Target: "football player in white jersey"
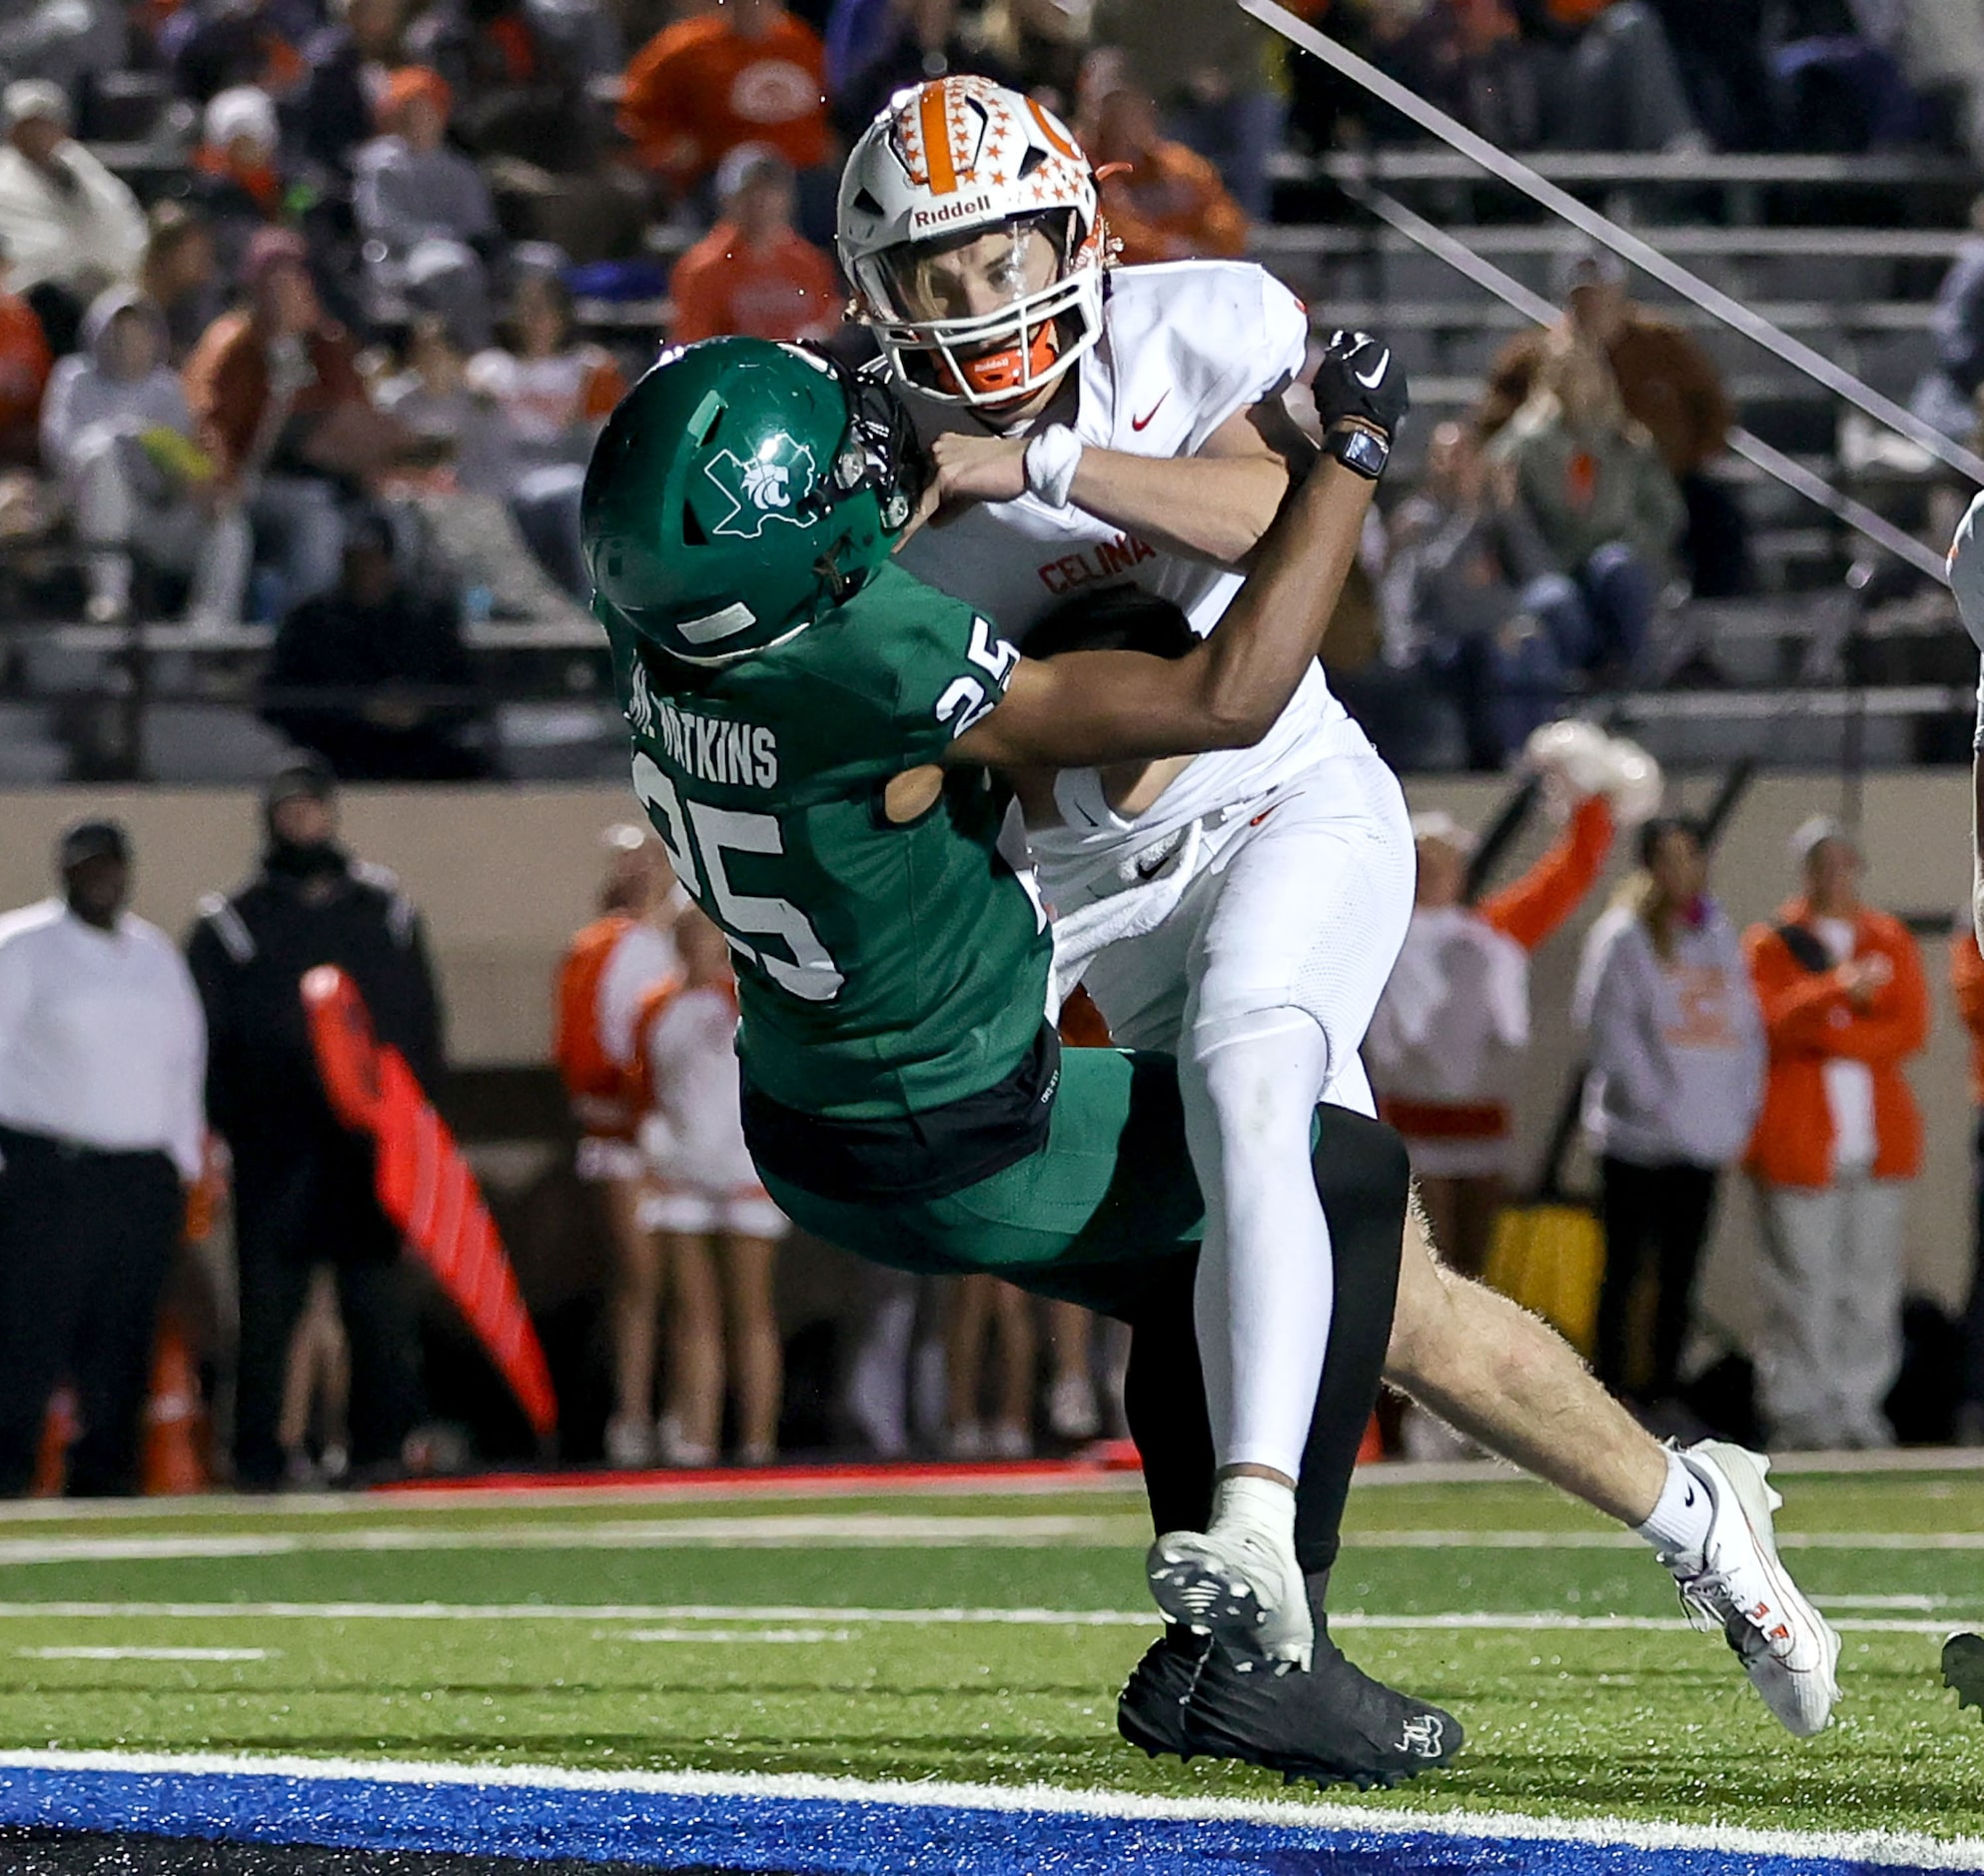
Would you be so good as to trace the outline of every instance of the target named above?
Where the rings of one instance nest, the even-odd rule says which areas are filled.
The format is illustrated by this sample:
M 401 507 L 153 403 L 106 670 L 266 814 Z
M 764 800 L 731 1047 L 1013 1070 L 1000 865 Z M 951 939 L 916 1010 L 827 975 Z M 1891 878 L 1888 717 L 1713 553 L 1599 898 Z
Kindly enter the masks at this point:
M 1259 748 L 1121 773 L 1064 774 L 1027 792 L 1030 843 L 1057 922 L 1057 975 L 1085 983 L 1120 1043 L 1175 1052 L 1209 1219 L 1197 1314 L 1221 1478 L 1211 1529 L 1162 1537 L 1152 1551 L 1153 1589 L 1180 1622 L 1237 1651 L 1302 1660 L 1321 1586 L 1295 1576 L 1288 1503 L 1330 1309 L 1328 1236 L 1306 1179 L 1309 1115 L 1319 1097 L 1371 1111 L 1357 1051 L 1405 929 L 1414 890 L 1411 836 L 1398 786 L 1316 670 Z M 984 610 L 1014 640 L 1085 588 L 1131 587 L 1175 602 L 1197 633 L 1213 629 L 1305 447 L 1281 403 L 1305 361 L 1309 321 L 1298 301 L 1257 267 L 1228 262 L 1111 269 L 1089 164 L 1065 127 L 1028 99 L 979 79 L 949 78 L 897 96 L 854 147 L 841 183 L 838 247 L 857 302 L 931 447 L 944 514 L 902 550 L 910 570 Z M 1388 1377 L 1470 1434 L 1639 1531 L 1673 1573 L 1692 1612 L 1723 1630 L 1774 1714 L 1801 1736 L 1827 1723 L 1838 1640 L 1776 1561 L 1763 1461 L 1717 1442 L 1674 1453 L 1650 1440 L 1545 1325 L 1439 1267 L 1420 1227 L 1407 1247 Z M 1372 346 L 1369 383 L 1381 384 L 1389 359 Z M 1138 1674 L 1168 1672 L 1159 1645 Z M 1381 472 L 1382 449 L 1354 468 Z

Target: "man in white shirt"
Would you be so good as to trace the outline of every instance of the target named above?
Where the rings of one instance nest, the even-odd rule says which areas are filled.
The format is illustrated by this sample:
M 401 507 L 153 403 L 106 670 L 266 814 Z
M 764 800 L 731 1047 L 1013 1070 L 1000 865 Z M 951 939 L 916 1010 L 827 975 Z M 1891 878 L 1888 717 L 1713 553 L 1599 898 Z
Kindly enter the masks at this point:
M 205 1025 L 194 983 L 178 951 L 158 928 L 126 911 L 132 879 L 130 838 L 115 821 L 86 820 L 68 829 L 57 850 L 63 895 L 0 917 L 0 1495 L 19 1496 L 30 1486 L 47 1400 L 65 1374 L 76 1383 L 83 1425 L 70 1454 L 68 1486 L 76 1495 L 122 1495 L 136 1491 L 139 1440 L 159 1298 L 182 1227 L 185 1185 L 199 1174 L 204 1134 Z
M 44 80 L 24 79 L 7 86 L 0 99 L 6 141 L 0 145 L 0 234 L 11 260 L 11 286 L 36 306 L 57 357 L 71 352 L 84 307 L 108 286 L 134 283 L 148 242 L 144 212 L 129 187 L 71 135 L 71 108 L 62 89 Z

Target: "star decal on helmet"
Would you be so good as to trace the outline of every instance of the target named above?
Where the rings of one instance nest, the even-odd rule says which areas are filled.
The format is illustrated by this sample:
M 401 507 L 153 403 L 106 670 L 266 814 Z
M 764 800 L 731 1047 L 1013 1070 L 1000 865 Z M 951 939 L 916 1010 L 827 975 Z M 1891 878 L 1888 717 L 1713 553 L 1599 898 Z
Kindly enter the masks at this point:
M 749 539 L 759 537 L 773 519 L 803 526 L 809 517 L 798 509 L 800 501 L 811 491 L 818 472 L 811 449 L 783 434 L 766 440 L 752 456 L 741 459 L 727 449 L 704 464 L 704 472 L 730 502 L 730 510 L 712 525 L 712 534 Z

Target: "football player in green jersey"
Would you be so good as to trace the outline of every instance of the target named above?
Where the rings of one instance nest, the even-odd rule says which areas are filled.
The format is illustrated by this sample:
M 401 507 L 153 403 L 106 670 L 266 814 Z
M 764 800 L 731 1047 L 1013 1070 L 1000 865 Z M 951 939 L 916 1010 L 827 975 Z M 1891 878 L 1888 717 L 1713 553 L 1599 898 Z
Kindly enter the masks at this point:
M 988 620 L 889 563 L 919 493 L 916 446 L 890 394 L 800 348 L 720 339 L 666 355 L 612 415 L 588 469 L 581 519 L 586 558 L 634 740 L 633 781 L 685 887 L 725 932 L 737 964 L 745 1132 L 766 1187 L 786 1212 L 815 1234 L 894 1267 L 933 1275 L 982 1271 L 1113 1314 L 1134 1326 L 1130 1405 L 1160 1530 L 1203 1527 L 1213 1487 L 1210 1438 L 1190 1322 L 1191 1266 L 1202 1220 L 1170 1058 L 1085 1049 L 1063 1058 L 1044 1014 L 1051 949 L 1043 908 L 998 849 L 1004 807 L 988 770 L 1122 761 L 1250 744 L 1267 730 L 1311 664 L 1355 553 L 1378 469 L 1408 398 L 1390 351 L 1360 335 L 1338 335 L 1315 376 L 1324 452 L 1260 547 L 1252 576 L 1217 632 L 1174 660 L 1123 650 L 1024 660 Z M 1235 1756 L 1319 1778 L 1388 1783 L 1450 1757 L 1462 1736 L 1451 1716 L 1362 1676 L 1320 1633 L 1313 1668 L 1277 1678 L 1237 1652 L 1171 1632 L 1140 1663 L 1120 1715 L 1126 1734 L 1147 1745 Z M 1389 1334 L 1404 1202 L 1404 1151 L 1377 1122 L 1323 1109 L 1315 1162 L 1338 1265 L 1326 1367 L 1301 1477 L 1297 1538 L 1309 1569 L 1328 1559 Z M 1155 1714 L 1191 1695 L 1191 1737 Z

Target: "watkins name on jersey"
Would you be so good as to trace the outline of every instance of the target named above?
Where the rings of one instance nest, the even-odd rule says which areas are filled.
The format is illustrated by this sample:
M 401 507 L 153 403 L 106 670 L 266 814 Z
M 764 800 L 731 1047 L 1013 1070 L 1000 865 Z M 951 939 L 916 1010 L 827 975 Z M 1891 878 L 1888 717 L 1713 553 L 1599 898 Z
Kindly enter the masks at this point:
M 777 783 L 779 772 L 778 744 L 773 729 L 732 718 L 703 715 L 651 690 L 643 663 L 633 662 L 626 713 L 635 733 L 657 740 L 670 761 L 695 778 L 722 785 L 768 789 Z

